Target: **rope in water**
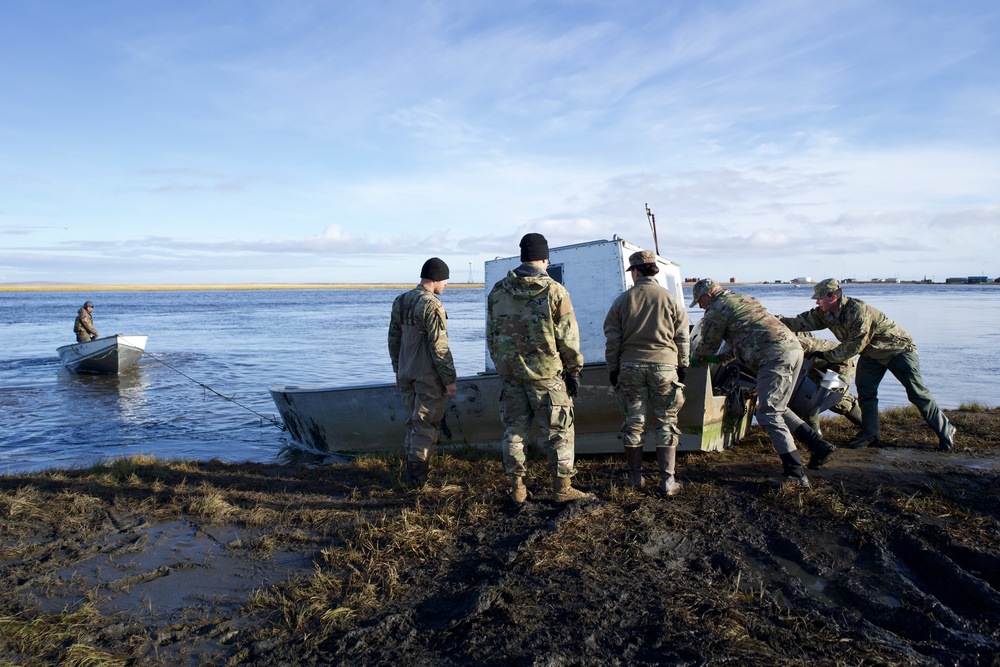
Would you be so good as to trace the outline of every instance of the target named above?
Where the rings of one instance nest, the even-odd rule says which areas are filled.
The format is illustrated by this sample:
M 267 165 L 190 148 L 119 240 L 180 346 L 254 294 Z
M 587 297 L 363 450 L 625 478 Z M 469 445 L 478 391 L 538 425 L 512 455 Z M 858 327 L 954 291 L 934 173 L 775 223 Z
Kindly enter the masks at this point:
M 144 350 L 143 354 L 155 360 L 170 369 L 201 387 L 207 392 L 211 392 L 219 397 L 236 405 L 250 412 L 259 417 L 261 421 L 261 426 L 265 422 L 272 424 L 283 431 L 287 430 L 286 426 L 277 418 L 273 416 L 266 416 L 241 403 L 234 398 L 223 394 L 206 384 L 198 381 L 157 356 Z

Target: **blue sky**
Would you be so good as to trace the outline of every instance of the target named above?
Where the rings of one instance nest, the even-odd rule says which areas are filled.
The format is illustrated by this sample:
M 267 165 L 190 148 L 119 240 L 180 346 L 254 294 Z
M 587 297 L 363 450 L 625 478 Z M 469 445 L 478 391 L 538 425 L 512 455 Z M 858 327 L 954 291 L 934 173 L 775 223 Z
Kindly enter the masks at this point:
M 0 282 L 45 281 L 115 283 L 288 282 L 409 282 L 427 257 L 437 255 L 451 264 L 453 281 L 482 280 L 484 260 L 515 254 L 521 234 L 537 230 L 559 245 L 617 236 L 651 247 L 645 204 L 656 214 L 661 254 L 680 263 L 684 276 L 771 280 L 803 276 L 933 278 L 1000 273 L 1000 4 L 990 1 L 691 2 L 608 0 L 558 2 L 238 0 L 0 2 Z

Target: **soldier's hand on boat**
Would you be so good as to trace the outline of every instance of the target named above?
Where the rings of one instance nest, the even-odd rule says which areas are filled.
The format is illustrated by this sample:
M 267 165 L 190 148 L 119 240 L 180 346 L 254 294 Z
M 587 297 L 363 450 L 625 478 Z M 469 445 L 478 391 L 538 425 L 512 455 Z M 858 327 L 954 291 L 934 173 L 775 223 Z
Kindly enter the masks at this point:
M 573 398 L 577 397 L 580 385 L 580 375 L 574 375 L 564 372 L 563 377 L 568 395 Z
M 610 383 L 612 387 L 617 387 L 619 375 L 619 371 L 613 371 L 609 373 Z
M 676 370 L 678 381 L 683 384 L 686 380 L 688 369 L 687 367 L 678 367 Z
M 689 358 L 690 366 L 696 368 L 700 367 L 702 362 L 713 363 L 719 363 L 719 358 L 715 355 L 708 355 L 700 359 L 692 354 Z
M 824 361 L 826 360 L 824 352 L 819 350 L 815 350 L 806 354 L 804 358 L 811 360 L 819 360 Z
M 456 382 L 445 386 L 445 392 L 448 397 L 454 397 L 457 392 L 457 386 Z

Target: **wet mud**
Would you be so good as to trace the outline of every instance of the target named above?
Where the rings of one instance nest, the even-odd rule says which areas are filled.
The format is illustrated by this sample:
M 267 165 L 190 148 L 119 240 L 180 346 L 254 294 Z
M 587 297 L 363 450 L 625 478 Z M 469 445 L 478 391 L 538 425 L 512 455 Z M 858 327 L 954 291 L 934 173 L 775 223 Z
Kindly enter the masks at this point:
M 134 461 L 92 470 L 0 477 L 0 512 L 3 516 L 0 572 L 7 594 L 0 605 L 3 662 L 15 664 L 491 665 L 795 664 L 1000 665 L 1000 489 L 1000 408 L 948 411 L 959 430 L 958 450 L 943 453 L 913 410 L 891 411 L 884 416 L 882 448 L 838 451 L 828 465 L 810 473 L 811 490 L 775 486 L 781 464 L 756 428 L 741 445 L 722 453 L 681 455 L 677 472 L 684 491 L 671 499 L 627 487 L 622 457 L 583 458 L 574 484 L 596 494 L 596 499 L 557 505 L 547 499 L 548 478 L 541 457 L 531 461 L 530 502 L 515 508 L 506 497 L 498 454 L 469 450 L 436 457 L 430 485 L 417 491 L 404 488 L 399 457 L 369 457 L 321 467 Z M 827 420 L 823 431 L 834 444 L 853 435 L 846 422 Z M 655 481 L 655 460 L 645 460 L 647 482 Z

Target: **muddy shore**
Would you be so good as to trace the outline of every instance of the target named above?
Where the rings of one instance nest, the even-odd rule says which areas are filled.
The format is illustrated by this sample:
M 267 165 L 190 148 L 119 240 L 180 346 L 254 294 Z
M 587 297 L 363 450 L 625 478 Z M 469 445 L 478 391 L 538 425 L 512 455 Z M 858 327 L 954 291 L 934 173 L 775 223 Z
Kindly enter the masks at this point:
M 370 456 L 319 467 L 123 459 L 89 469 L 0 476 L 0 578 L 6 592 L 0 604 L 0 665 L 312 665 L 345 664 L 443 665 L 765 664 L 770 665 L 1000 665 L 1000 409 L 971 405 L 947 413 L 959 429 L 958 449 L 944 454 L 912 408 L 883 413 L 883 447 L 839 451 L 827 466 L 810 474 L 812 490 L 771 487 L 780 464 L 757 428 L 742 444 L 723 453 L 682 455 L 677 466 L 684 493 L 670 499 L 626 488 L 622 456 L 584 457 L 575 484 L 596 493 L 597 499 L 558 506 L 546 500 L 547 476 L 543 459 L 534 457 L 529 486 L 536 496 L 519 510 L 508 503 L 498 453 L 471 450 L 435 457 L 431 484 L 420 490 L 405 489 L 399 456 Z M 837 444 L 850 438 L 846 421 L 825 420 L 824 433 Z

